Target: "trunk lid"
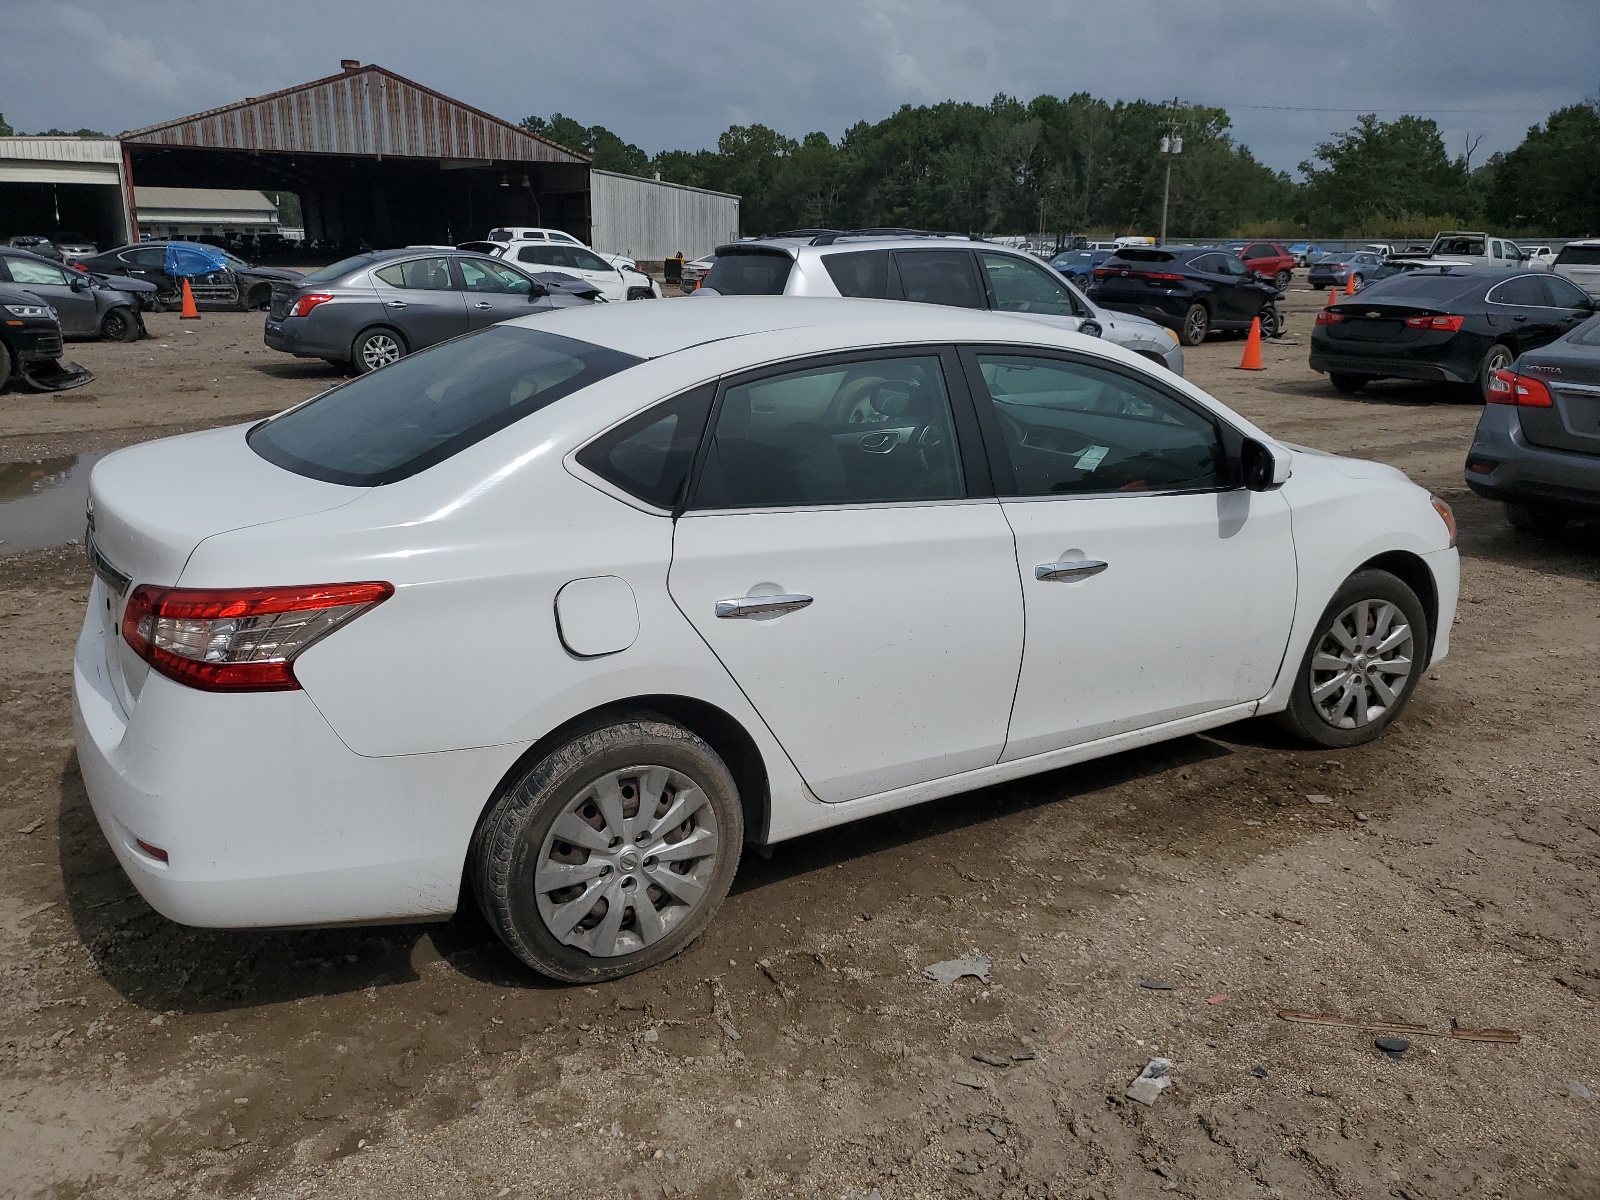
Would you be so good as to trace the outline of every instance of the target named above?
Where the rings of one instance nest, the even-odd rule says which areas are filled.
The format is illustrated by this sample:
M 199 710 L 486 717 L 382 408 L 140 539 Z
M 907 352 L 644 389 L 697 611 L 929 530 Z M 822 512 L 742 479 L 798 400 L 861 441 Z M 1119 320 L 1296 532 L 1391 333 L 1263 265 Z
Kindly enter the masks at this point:
M 1593 346 L 1580 339 L 1589 326 L 1585 326 L 1552 344 L 1522 356 L 1516 366 L 1517 373 L 1540 381 L 1549 389 L 1555 405 L 1551 408 L 1516 407 L 1523 436 L 1531 444 L 1546 448 L 1600 456 L 1600 329 L 1588 335 L 1597 342 Z
M 1362 304 L 1358 298 L 1346 303 L 1331 306 L 1331 311 L 1343 319 L 1323 327 L 1330 340 L 1342 342 L 1372 342 L 1398 345 L 1417 342 L 1436 332 L 1405 325 L 1408 317 L 1445 315 L 1443 309 L 1412 304 L 1380 303 Z
M 98 580 L 92 602 L 105 629 L 111 678 L 125 709 L 131 711 L 148 669 L 120 637 L 120 625 L 128 594 L 138 584 L 176 585 L 193 550 L 208 536 L 318 512 L 346 504 L 369 490 L 305 478 L 271 464 L 251 450 L 245 441 L 246 425 L 173 437 L 127 448 L 97 462 L 90 479 L 88 550 Z

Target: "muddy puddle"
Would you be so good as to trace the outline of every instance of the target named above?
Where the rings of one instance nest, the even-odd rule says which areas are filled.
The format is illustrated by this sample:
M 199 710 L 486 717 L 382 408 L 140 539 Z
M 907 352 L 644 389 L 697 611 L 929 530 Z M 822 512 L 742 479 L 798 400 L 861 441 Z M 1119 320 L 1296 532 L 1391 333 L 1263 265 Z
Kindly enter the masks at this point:
M 101 452 L 21 462 L 0 463 L 0 556 L 82 539 L 90 473 L 94 464 L 108 452 Z

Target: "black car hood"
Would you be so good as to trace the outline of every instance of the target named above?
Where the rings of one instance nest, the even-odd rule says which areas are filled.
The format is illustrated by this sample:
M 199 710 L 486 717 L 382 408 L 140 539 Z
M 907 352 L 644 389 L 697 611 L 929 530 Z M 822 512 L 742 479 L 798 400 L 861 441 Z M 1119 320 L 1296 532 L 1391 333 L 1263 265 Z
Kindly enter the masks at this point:
M 49 302 L 27 291 L 23 287 L 13 284 L 0 284 L 0 304 L 33 305 L 43 305 L 49 308 Z
M 303 273 L 291 269 L 270 267 L 250 266 L 242 269 L 236 269 L 234 273 L 243 278 L 255 278 L 273 282 L 298 283 L 301 279 Z

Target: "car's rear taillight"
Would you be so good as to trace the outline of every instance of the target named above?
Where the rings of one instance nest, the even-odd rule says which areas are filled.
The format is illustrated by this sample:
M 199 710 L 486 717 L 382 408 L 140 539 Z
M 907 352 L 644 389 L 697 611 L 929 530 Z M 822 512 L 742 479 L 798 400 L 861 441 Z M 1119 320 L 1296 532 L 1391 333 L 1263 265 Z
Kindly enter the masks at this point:
M 135 588 L 126 605 L 122 626 L 123 637 L 139 656 L 165 676 L 206 691 L 294 690 L 301 686 L 293 674 L 293 658 L 321 638 L 392 595 L 395 588 L 384 581 L 324 585 L 235 589 L 166 588 L 146 585 Z
M 1459 331 L 1463 326 L 1465 318 L 1460 315 L 1425 315 L 1407 318 L 1404 323 L 1411 328 L 1453 332 Z
M 1315 325 L 1324 325 L 1343 322 L 1345 318 L 1343 314 L 1328 308 L 1323 308 L 1318 311 L 1315 318 Z
M 1486 394 L 1487 403 L 1542 408 L 1554 407 L 1553 397 L 1545 383 L 1539 379 L 1516 374 L 1508 370 L 1496 370 L 1490 379 Z
M 1137 272 L 1138 275 L 1148 280 L 1157 281 L 1181 281 L 1185 278 L 1182 274 L 1172 273 L 1149 272 Z
M 333 295 L 328 293 L 310 293 L 297 296 L 289 313 L 290 317 L 305 317 L 316 307 L 333 299 Z

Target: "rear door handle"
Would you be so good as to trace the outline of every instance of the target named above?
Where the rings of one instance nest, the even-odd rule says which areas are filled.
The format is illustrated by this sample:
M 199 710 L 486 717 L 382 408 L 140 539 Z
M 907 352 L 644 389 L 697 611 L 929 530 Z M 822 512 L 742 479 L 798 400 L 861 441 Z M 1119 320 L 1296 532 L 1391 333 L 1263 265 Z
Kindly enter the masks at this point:
M 742 619 L 779 614 L 803 608 L 813 603 L 813 597 L 799 594 L 781 594 L 777 595 L 750 596 L 716 601 L 715 616 L 724 619 Z
M 392 300 L 387 302 L 388 306 L 399 309 L 403 309 L 407 307 L 407 303 L 402 300 Z
M 1043 581 L 1069 581 L 1091 577 L 1107 570 L 1109 564 L 1103 561 L 1082 559 L 1061 561 L 1037 565 L 1035 570 L 1036 580 Z
M 473 305 L 476 309 L 485 310 L 490 309 L 494 306 L 488 302 L 477 302 Z

